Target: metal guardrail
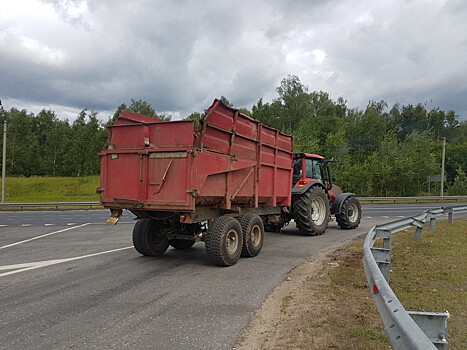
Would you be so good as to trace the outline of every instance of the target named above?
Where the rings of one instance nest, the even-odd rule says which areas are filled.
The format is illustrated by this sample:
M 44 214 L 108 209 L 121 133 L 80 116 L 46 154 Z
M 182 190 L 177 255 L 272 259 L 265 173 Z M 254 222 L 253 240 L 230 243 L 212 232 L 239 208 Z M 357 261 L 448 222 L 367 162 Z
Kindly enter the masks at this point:
M 375 202 L 386 201 L 392 201 L 395 203 L 399 201 L 431 201 L 435 202 L 444 201 L 467 201 L 467 196 L 428 196 L 426 197 L 356 197 L 360 201 L 370 201 L 371 203 Z M 100 206 L 99 202 L 55 202 L 53 203 L 8 203 L 0 204 L 0 209 L 11 208 L 18 208 L 25 209 L 23 208 L 42 207 L 91 207 L 89 208 Z
M 467 202 L 467 196 L 423 196 L 419 197 L 356 197 L 360 201 L 370 201 L 370 203 L 381 201 L 393 201 L 394 203 L 402 201 L 415 201 L 416 203 L 420 201 L 431 201 L 435 202 L 450 201 L 463 201 Z
M 449 223 L 453 223 L 454 213 L 467 212 L 467 206 L 451 206 L 426 211 L 416 216 L 395 221 L 381 225 L 374 226 L 368 233 L 363 246 L 364 252 L 363 264 L 371 293 L 384 325 L 385 332 L 394 349 L 399 350 L 411 349 L 416 350 L 441 349 L 448 350 L 448 345 L 447 339 L 448 335 L 447 319 L 450 317 L 447 311 L 441 313 L 423 312 L 414 312 L 406 311 L 390 287 L 389 282 L 392 251 L 391 247 L 392 235 L 397 232 L 413 227 L 417 227 L 413 240 L 419 241 L 425 224 L 428 220 L 430 225 L 430 231 L 434 231 L 436 218 L 447 214 Z M 383 239 L 383 248 L 373 248 L 375 241 Z
M 22 209 L 26 208 L 49 207 L 54 207 L 58 209 L 60 207 L 91 207 L 89 208 L 100 206 L 99 202 L 54 202 L 50 203 L 6 203 L 0 204 L 0 209 L 11 208 L 18 208 Z

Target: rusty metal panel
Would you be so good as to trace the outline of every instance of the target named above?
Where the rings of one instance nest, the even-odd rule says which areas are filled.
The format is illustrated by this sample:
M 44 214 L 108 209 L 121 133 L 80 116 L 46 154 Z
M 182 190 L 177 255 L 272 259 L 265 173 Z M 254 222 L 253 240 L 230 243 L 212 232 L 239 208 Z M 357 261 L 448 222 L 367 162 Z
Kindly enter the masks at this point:
M 135 113 L 125 110 L 123 110 L 120 114 L 116 121 L 115 120 L 114 126 L 121 125 L 129 125 L 137 123 L 146 123 L 163 122 L 161 120 L 143 115 Z
M 126 199 L 132 201 L 140 202 L 140 168 L 141 164 L 139 155 L 132 153 L 124 153 L 120 154 L 116 153 L 106 153 L 101 162 L 105 169 L 104 175 L 101 171 L 101 188 L 105 189 L 101 194 L 101 200 L 106 202 L 115 200 L 116 199 Z M 104 185 L 102 179 L 105 175 Z
M 191 186 L 190 165 L 191 159 L 186 152 L 162 152 L 160 153 L 151 153 L 148 158 L 147 170 L 145 176 L 147 179 L 146 197 L 147 204 L 159 206 L 163 205 L 169 207 L 173 206 L 190 208 L 192 196 L 187 191 Z

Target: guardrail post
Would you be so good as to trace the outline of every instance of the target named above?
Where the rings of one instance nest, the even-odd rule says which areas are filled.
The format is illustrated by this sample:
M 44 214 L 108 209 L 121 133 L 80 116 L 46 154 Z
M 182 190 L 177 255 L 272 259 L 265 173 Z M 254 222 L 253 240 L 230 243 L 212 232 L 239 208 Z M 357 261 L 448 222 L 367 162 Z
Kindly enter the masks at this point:
M 378 266 L 386 281 L 389 283 L 390 273 L 391 251 L 391 249 L 375 248 L 371 248 L 371 251 Z
M 444 208 L 444 213 L 447 214 L 448 214 L 448 220 L 449 224 L 453 224 L 454 221 L 453 216 L 453 209 L 451 208 Z
M 447 311 L 441 313 L 425 312 L 418 312 L 408 311 L 408 313 L 418 326 L 426 335 L 430 339 L 437 349 L 442 350 L 448 350 L 448 343 L 447 339 L 448 335 L 448 324 L 449 312 Z
M 416 231 L 413 238 L 413 241 L 417 242 L 420 240 L 425 222 L 424 220 L 418 220 L 414 218 L 413 219 L 413 225 L 417 227 Z
M 375 229 L 375 239 L 383 238 L 383 248 L 371 248 L 371 250 L 380 270 L 384 277 L 389 284 L 390 274 L 390 267 L 392 252 L 391 248 L 392 238 L 392 231 L 385 229 Z
M 429 230 L 432 232 L 434 232 L 435 228 L 436 219 L 436 215 L 432 213 L 428 213 L 427 217 L 430 221 L 430 226 Z

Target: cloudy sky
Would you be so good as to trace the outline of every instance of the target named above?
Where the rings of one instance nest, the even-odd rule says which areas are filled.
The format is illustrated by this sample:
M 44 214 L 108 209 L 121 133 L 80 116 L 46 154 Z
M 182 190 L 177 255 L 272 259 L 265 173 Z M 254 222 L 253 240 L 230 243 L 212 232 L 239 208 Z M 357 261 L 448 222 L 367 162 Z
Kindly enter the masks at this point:
M 365 108 L 369 100 L 386 100 L 390 106 L 397 102 L 404 104 L 426 103 L 428 108 L 454 109 L 463 121 L 467 119 L 467 0 L 333 0 L 329 1 L 307 0 L 283 1 L 239 0 L 2 0 L 0 11 L 0 98 L 6 110 L 15 107 L 37 113 L 43 108 L 55 110 L 60 117 L 73 119 L 83 108 L 99 112 L 101 119 L 106 119 L 122 103 L 129 103 L 131 98 L 146 100 L 160 113 L 169 113 L 180 118 L 208 107 L 216 97 L 225 96 L 237 107 L 249 108 L 261 98 L 267 103 L 277 96 L 275 89 L 287 74 L 295 74 L 311 91 L 320 90 L 327 91 L 334 100 L 341 96 L 348 101 L 348 107 Z

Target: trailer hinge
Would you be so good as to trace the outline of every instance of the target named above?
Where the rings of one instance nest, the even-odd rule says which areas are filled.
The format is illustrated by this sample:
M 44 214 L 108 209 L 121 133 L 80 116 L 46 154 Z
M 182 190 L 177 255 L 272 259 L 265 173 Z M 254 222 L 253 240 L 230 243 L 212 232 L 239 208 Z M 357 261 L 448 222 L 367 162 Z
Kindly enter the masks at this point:
M 198 189 L 194 188 L 186 191 L 187 194 L 192 194 L 190 195 L 194 198 L 197 198 L 199 196 L 199 192 Z

